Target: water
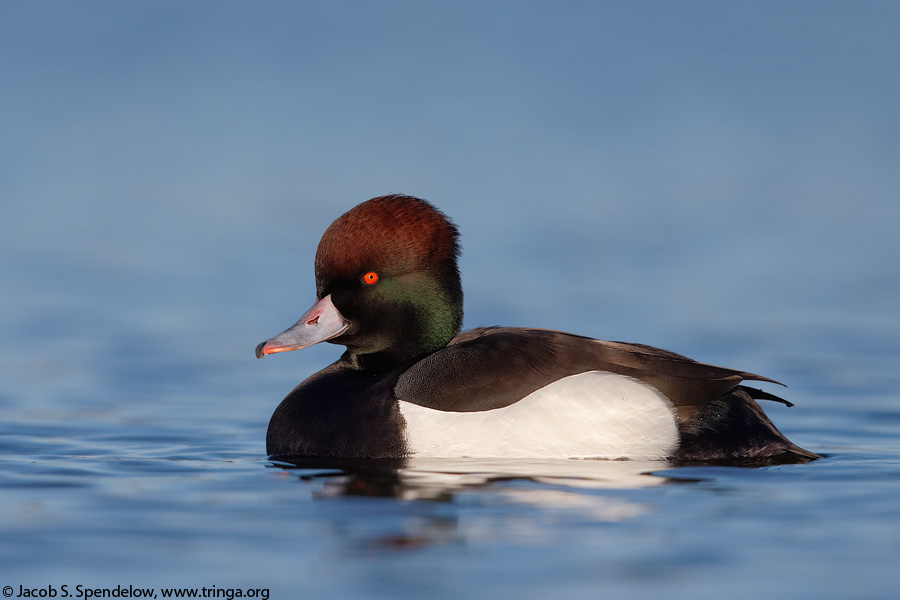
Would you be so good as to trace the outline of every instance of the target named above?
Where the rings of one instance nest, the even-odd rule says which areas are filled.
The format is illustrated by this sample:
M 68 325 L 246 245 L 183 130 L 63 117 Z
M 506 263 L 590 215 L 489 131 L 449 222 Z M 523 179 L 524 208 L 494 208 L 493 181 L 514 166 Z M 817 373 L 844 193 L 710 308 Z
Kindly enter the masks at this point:
M 894 598 L 900 585 L 900 324 L 898 120 L 896 9 L 819 4 L 814 15 L 801 5 L 719 7 L 698 3 L 641 7 L 498 4 L 418 7 L 395 3 L 324 6 L 272 2 L 264 10 L 234 2 L 115 6 L 86 3 L 3 4 L 0 10 L 0 69 L 4 99 L 0 122 L 0 585 L 56 592 L 138 587 L 233 590 L 280 598 L 628 597 L 633 598 Z M 466 325 L 532 325 L 660 346 L 715 364 L 749 370 L 786 382 L 794 409 L 767 402 L 766 411 L 793 441 L 826 457 L 811 464 L 748 468 L 595 461 L 423 461 L 392 463 L 273 463 L 264 456 L 265 427 L 275 406 L 298 381 L 335 359 L 340 349 L 327 345 L 256 361 L 254 346 L 293 322 L 313 299 L 312 260 L 318 238 L 333 218 L 360 200 L 391 191 L 426 196 L 462 228 Z

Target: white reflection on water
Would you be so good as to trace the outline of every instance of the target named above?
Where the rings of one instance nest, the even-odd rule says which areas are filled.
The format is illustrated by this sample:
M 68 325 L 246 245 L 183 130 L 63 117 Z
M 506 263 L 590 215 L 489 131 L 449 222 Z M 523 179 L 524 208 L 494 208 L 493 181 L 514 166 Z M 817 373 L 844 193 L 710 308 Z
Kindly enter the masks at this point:
M 639 488 L 657 488 L 669 480 L 650 473 L 670 466 L 664 461 L 647 461 L 411 458 L 400 460 L 342 460 L 298 459 L 289 463 L 276 463 L 271 466 L 312 486 L 312 498 L 319 501 L 319 539 L 330 539 L 329 545 L 342 556 L 364 552 L 453 545 L 494 547 L 498 544 L 548 544 L 559 532 L 585 523 L 620 523 L 650 512 L 659 495 L 633 492 Z
M 448 489 L 464 488 L 512 478 L 523 478 L 547 484 L 581 488 L 614 489 L 647 487 L 660 484 L 663 479 L 648 474 L 668 464 L 658 461 L 561 460 L 450 459 L 412 458 L 400 472 L 403 481 L 418 490 L 426 490 L 432 486 Z
M 574 518 L 595 522 L 613 522 L 638 516 L 649 510 L 647 505 L 624 494 L 591 494 L 591 490 L 624 490 L 660 486 L 669 480 L 650 473 L 669 467 L 668 463 L 658 461 L 480 459 L 454 459 L 412 458 L 399 461 L 334 461 L 298 460 L 296 464 L 278 464 L 308 481 L 322 480 L 323 486 L 314 497 L 325 499 L 353 496 L 394 498 L 405 502 L 473 502 L 493 506 L 517 506 L 522 510 L 537 508 L 563 512 Z M 442 533 L 435 539 L 414 527 L 416 531 L 384 543 L 389 545 L 422 544 L 427 537 L 431 542 L 444 541 L 448 526 L 444 523 L 436 529 Z M 476 528 L 452 526 L 453 534 L 470 540 L 486 535 L 483 524 Z M 528 535 L 519 518 L 515 536 Z M 427 531 L 435 533 L 429 517 Z M 404 529 L 415 523 L 407 521 Z

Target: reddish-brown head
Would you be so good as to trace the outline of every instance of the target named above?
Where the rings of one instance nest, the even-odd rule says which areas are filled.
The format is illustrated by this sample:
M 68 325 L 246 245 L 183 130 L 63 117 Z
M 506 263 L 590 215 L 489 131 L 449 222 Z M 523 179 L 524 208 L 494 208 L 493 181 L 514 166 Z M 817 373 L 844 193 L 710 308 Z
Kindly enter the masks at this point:
M 390 195 L 369 200 L 348 211 L 332 223 L 323 235 L 316 254 L 315 269 L 320 298 L 330 282 L 354 279 L 375 271 L 380 277 L 389 274 L 396 276 L 420 270 L 442 270 L 449 265 L 454 267 L 459 252 L 457 228 L 442 213 L 425 201 L 410 196 Z
M 349 330 L 330 341 L 347 345 L 351 353 L 359 356 L 390 355 L 394 362 L 424 355 L 443 346 L 459 331 L 462 321 L 462 290 L 457 264 L 459 250 L 457 229 L 448 218 L 426 201 L 408 196 L 390 195 L 372 199 L 353 208 L 332 223 L 321 238 L 315 261 L 317 295 L 320 299 L 330 296 L 336 308 L 350 324 Z

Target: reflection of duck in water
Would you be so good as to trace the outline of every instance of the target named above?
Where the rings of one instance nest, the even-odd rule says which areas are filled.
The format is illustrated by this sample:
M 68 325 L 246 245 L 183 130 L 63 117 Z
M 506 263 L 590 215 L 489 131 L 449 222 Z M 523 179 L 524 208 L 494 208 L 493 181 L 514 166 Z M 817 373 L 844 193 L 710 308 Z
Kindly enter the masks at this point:
M 348 347 L 340 360 L 304 381 L 285 398 L 270 420 L 266 449 L 271 456 L 368 457 L 436 456 L 443 457 L 569 458 L 576 457 L 695 460 L 763 459 L 804 462 L 818 457 L 785 439 L 761 410 L 756 399 L 785 401 L 770 394 L 740 385 L 744 380 L 773 381 L 755 374 L 702 364 L 673 353 L 643 345 L 601 341 L 556 331 L 518 328 L 480 328 L 461 334 L 462 290 L 457 264 L 457 229 L 428 202 L 405 196 L 383 196 L 363 203 L 338 218 L 323 235 L 315 260 L 317 302 L 293 327 L 257 346 L 257 357 L 327 341 Z
M 330 459 L 298 457 L 276 462 L 272 467 L 282 469 L 317 487 L 313 497 L 324 499 L 344 497 L 395 498 L 404 501 L 457 502 L 462 496 L 475 503 L 485 502 L 492 506 L 500 505 L 572 511 L 580 517 L 598 521 L 618 521 L 644 513 L 649 508 L 646 503 L 615 493 L 597 493 L 598 490 L 620 490 L 660 486 L 673 482 L 664 469 L 667 465 L 658 461 L 563 460 L 545 459 L 442 459 L 422 458 L 386 459 Z M 389 536 L 380 542 L 390 545 L 413 545 L 422 538 L 443 537 L 458 528 L 455 519 L 440 511 L 437 523 L 428 522 L 426 535 L 421 531 L 411 535 Z M 679 482 L 699 481 L 680 477 Z M 426 514 L 416 512 L 422 518 Z
M 569 460 L 547 459 L 478 459 L 466 458 L 454 459 L 413 457 L 397 459 L 336 459 L 304 457 L 279 460 L 273 467 L 286 469 L 297 474 L 304 480 L 323 480 L 325 495 L 346 496 L 395 497 L 412 500 L 448 498 L 455 492 L 484 487 L 501 481 L 522 480 L 577 489 L 621 489 L 651 487 L 667 482 L 664 469 L 672 465 L 655 461 Z

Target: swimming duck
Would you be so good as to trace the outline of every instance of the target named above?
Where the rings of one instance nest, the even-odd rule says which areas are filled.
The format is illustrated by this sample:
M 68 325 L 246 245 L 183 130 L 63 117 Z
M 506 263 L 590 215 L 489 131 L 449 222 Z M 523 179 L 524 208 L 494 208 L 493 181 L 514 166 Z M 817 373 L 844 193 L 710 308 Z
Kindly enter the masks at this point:
M 423 199 L 390 194 L 363 202 L 334 221 L 322 236 L 315 258 L 316 302 L 292 327 L 256 346 L 257 358 L 327 342 L 347 347 L 339 360 L 300 383 L 276 408 L 267 431 L 267 453 L 273 457 L 451 457 L 665 459 L 680 461 L 755 460 L 808 461 L 819 457 L 791 443 L 765 415 L 756 400 L 787 401 L 766 392 L 741 385 L 746 380 L 779 383 L 759 375 L 700 363 L 675 353 L 640 344 L 604 341 L 557 331 L 515 327 L 481 327 L 462 333 L 463 294 L 458 266 L 458 230 L 444 214 Z

